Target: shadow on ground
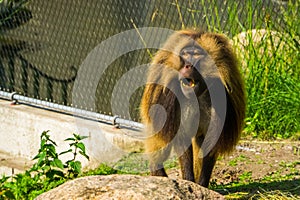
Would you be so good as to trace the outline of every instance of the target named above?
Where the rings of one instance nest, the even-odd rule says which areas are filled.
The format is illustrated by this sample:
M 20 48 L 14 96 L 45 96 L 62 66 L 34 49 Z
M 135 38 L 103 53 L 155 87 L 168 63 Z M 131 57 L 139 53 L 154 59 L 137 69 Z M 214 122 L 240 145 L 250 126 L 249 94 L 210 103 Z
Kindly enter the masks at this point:
M 241 185 L 241 183 L 237 183 L 236 187 L 233 183 L 222 186 L 218 185 L 213 190 L 220 193 L 221 194 L 226 195 L 230 194 L 239 193 L 243 195 L 239 197 L 241 198 L 239 199 L 248 199 L 251 197 L 255 196 L 256 194 L 263 193 L 273 192 L 275 191 L 280 192 L 294 196 L 299 197 L 300 195 L 300 179 L 296 179 L 294 180 L 272 181 L 271 182 L 263 183 L 259 181 L 255 182 L 253 182 Z

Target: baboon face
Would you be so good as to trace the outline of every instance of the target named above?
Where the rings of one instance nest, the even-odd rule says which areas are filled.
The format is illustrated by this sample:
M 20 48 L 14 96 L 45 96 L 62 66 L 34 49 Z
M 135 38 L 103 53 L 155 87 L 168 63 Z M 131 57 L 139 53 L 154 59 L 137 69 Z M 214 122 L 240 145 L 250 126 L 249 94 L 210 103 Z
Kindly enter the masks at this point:
M 181 49 L 179 53 L 180 61 L 179 77 L 178 78 L 180 83 L 180 87 L 183 93 L 187 98 L 191 98 L 191 97 L 193 93 L 197 96 L 199 96 L 205 91 L 206 87 L 203 77 L 201 73 L 204 69 L 202 68 L 207 68 L 206 63 L 208 55 L 206 51 L 198 44 L 195 42 L 190 42 L 192 43 L 188 44 Z

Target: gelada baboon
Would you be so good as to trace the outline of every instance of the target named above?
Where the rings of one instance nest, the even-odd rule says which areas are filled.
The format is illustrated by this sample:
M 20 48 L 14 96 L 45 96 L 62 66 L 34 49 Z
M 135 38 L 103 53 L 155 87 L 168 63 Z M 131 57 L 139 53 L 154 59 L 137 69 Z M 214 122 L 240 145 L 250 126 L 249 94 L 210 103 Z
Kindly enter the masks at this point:
M 245 94 L 243 82 L 239 71 L 236 57 L 228 40 L 224 35 L 192 30 L 182 30 L 173 33 L 154 57 L 148 71 L 147 81 L 141 103 L 141 118 L 147 133 L 145 144 L 146 152 L 149 156 L 150 174 L 157 176 L 167 176 L 163 164 L 167 159 L 172 148 L 178 155 L 183 179 L 192 181 L 206 187 L 208 186 L 212 171 L 218 155 L 226 154 L 233 150 L 239 139 L 245 115 Z M 217 98 L 212 98 L 213 93 L 217 94 Z M 221 85 L 221 89 L 217 85 Z

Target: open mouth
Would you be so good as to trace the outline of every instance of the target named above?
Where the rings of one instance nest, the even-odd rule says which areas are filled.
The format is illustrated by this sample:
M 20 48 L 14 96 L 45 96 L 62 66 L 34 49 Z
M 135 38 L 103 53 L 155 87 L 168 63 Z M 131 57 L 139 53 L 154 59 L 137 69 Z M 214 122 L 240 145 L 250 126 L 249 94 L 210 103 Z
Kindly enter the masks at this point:
M 194 88 L 196 85 L 196 83 L 194 79 L 190 78 L 184 78 L 180 79 L 180 81 L 181 85 L 185 87 Z

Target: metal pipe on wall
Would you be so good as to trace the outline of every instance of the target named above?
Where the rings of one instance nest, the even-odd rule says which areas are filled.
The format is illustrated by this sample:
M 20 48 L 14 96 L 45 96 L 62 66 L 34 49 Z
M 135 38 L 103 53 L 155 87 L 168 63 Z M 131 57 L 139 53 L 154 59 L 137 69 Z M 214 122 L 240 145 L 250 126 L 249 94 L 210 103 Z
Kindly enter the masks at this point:
M 82 117 L 93 120 L 110 124 L 119 127 L 119 128 L 124 126 L 125 127 L 129 128 L 142 129 L 143 125 L 140 123 L 125 119 L 123 119 L 117 116 L 111 116 L 98 113 L 81 109 L 69 106 L 59 104 L 55 103 L 28 97 L 18 94 L 15 92 L 10 92 L 0 91 L 0 98 L 2 98 L 10 100 L 14 102 L 15 103 L 22 103 L 36 106 L 42 109 L 46 109 L 60 112 L 66 114 L 71 114 L 75 116 Z

